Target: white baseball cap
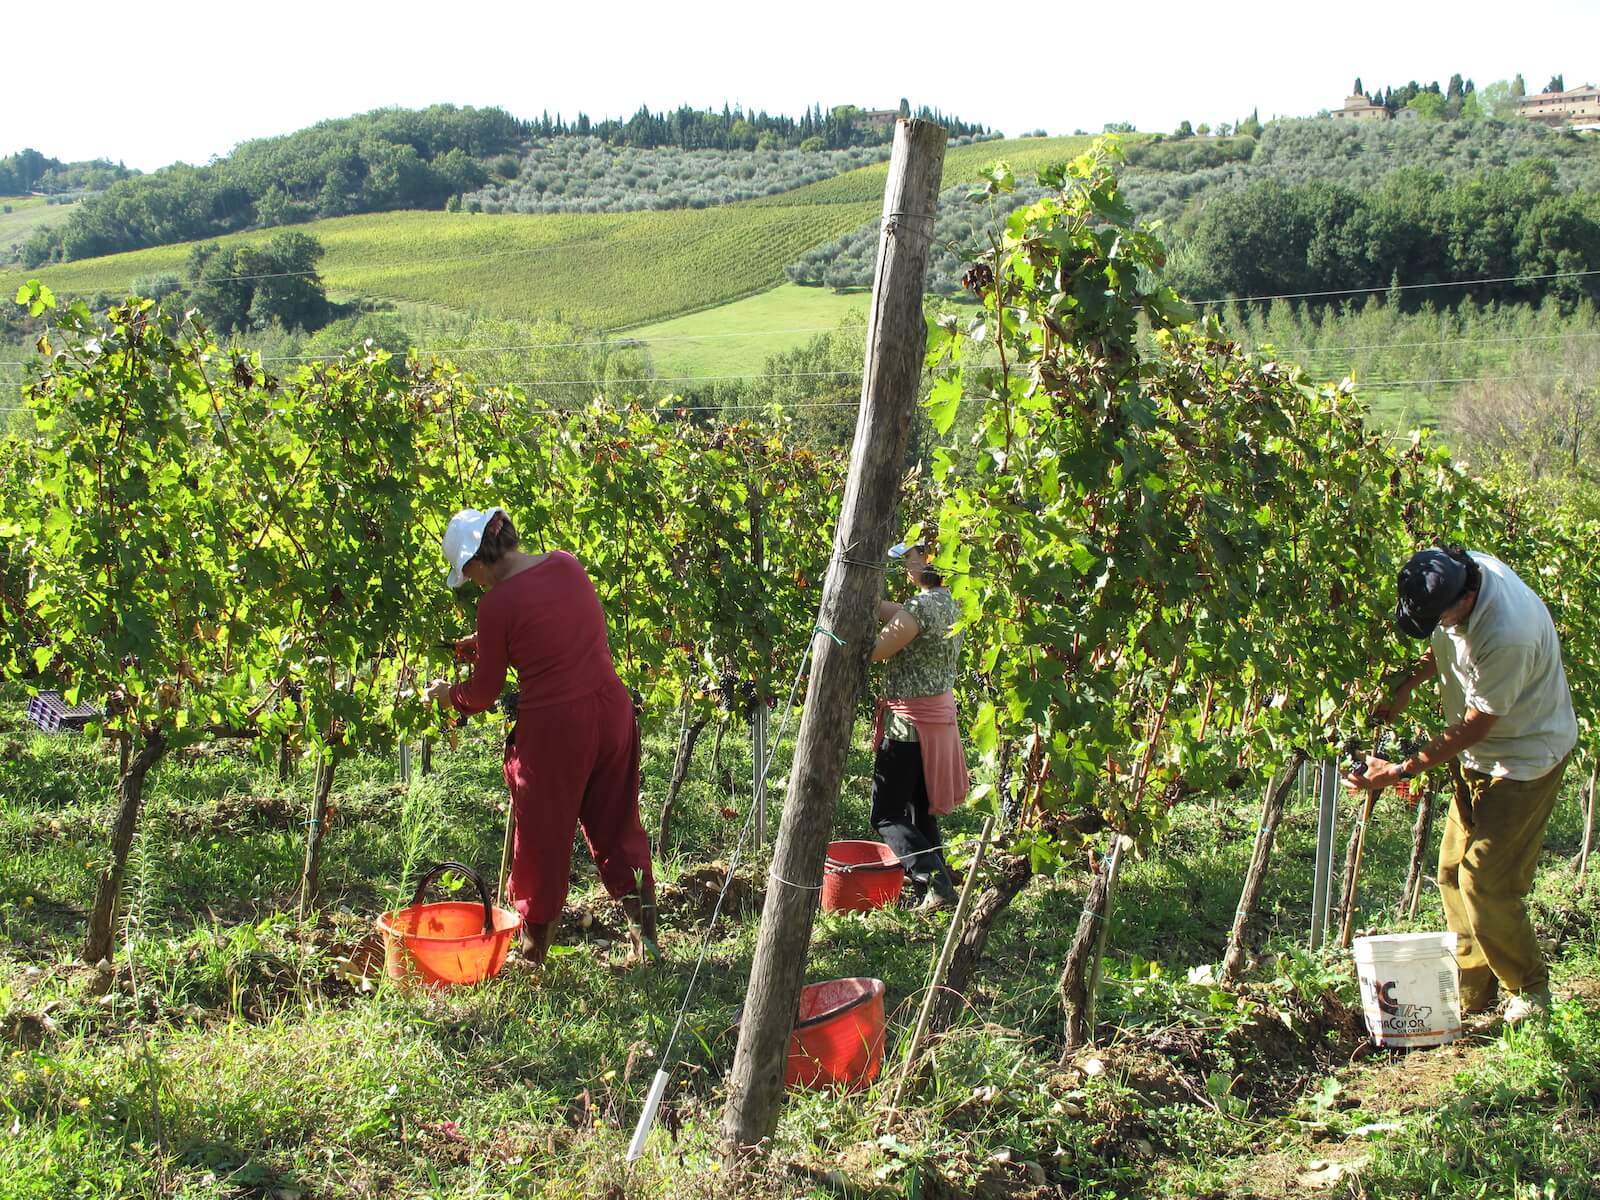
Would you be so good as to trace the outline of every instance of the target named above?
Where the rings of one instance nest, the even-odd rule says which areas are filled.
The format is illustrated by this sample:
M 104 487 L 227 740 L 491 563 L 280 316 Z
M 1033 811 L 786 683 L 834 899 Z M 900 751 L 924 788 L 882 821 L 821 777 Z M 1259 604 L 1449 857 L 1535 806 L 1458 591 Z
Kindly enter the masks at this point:
M 503 508 L 493 507 L 484 511 L 469 508 L 461 510 L 451 518 L 443 539 L 443 552 L 449 569 L 446 582 L 451 589 L 459 589 L 466 580 L 462 569 L 479 551 L 485 530 L 495 514 L 504 514 Z

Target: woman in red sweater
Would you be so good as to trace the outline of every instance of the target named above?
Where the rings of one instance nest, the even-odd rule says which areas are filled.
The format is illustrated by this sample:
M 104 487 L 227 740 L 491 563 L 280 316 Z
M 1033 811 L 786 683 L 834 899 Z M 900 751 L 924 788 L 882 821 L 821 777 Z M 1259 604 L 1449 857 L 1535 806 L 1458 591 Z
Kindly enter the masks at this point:
M 657 956 L 655 896 L 649 843 L 639 815 L 640 743 L 631 696 L 614 671 L 603 612 L 593 584 L 576 558 L 563 550 L 529 556 L 518 548 L 518 535 L 504 509 L 482 511 L 467 509 L 453 517 L 443 540 L 450 588 L 471 580 L 486 592 L 479 602 L 476 633 L 460 646 L 474 666 L 465 683 L 432 682 L 424 695 L 468 715 L 489 710 L 497 702 L 511 666 L 517 670 L 520 696 L 516 724 L 506 746 L 504 770 L 514 812 L 514 840 L 509 895 L 524 921 L 520 948 L 527 959 L 542 963 L 552 942 L 569 888 L 574 827 L 581 826 L 603 883 L 626 911 L 636 955 Z

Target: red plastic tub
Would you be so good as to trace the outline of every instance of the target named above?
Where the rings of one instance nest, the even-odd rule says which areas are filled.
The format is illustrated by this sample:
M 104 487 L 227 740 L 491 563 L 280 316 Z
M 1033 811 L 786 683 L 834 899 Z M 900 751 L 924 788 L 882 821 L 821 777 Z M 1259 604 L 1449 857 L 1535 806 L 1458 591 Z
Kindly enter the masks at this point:
M 848 978 L 807 985 L 802 991 L 799 1016 L 790 1041 L 784 1080 L 789 1087 L 861 1089 L 871 1083 L 880 1072 L 884 1051 L 885 1023 L 885 985 L 880 979 Z
M 386 975 L 398 981 L 435 988 L 476 983 L 497 975 L 505 963 L 512 936 L 521 924 L 521 917 L 513 911 L 492 906 L 481 875 L 462 864 L 450 862 L 437 865 L 422 877 L 410 907 L 382 915 L 376 923 L 384 938 Z M 446 870 L 454 871 L 478 886 L 479 902 L 421 903 L 429 883 Z
M 865 911 L 891 904 L 900 896 L 906 871 L 895 853 L 881 842 L 848 840 L 831 842 L 827 848 L 820 902 L 824 910 Z

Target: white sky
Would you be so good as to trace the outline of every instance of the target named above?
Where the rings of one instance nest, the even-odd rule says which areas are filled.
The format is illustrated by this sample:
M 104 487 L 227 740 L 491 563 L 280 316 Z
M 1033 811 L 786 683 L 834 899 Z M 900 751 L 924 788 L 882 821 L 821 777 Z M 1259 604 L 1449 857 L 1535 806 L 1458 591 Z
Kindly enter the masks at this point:
M 1145 129 L 1170 129 L 1180 121 L 1234 121 L 1258 105 L 1262 115 L 1308 115 L 1339 104 L 1357 74 L 1369 90 L 1460 73 L 1482 84 L 1522 72 L 1531 92 L 1560 72 L 1569 87 L 1600 80 L 1600 0 L 1555 0 L 1523 9 L 1503 1 L 1365 5 L 1227 0 L 1082 5 L 1056 0 L 997 3 L 940 0 L 901 6 L 821 0 L 775 4 L 746 0 L 677 5 L 620 0 L 583 4 L 321 0 L 258 4 L 81 0 L 74 5 L 15 4 L 0 25 L 0 56 L 9 85 L 0 100 L 0 156 L 27 145 L 65 161 L 104 156 L 147 171 L 176 160 L 200 163 L 242 141 L 381 106 L 498 105 L 520 117 L 584 110 L 597 119 L 683 103 L 720 108 L 724 101 L 796 115 L 812 102 L 891 108 L 901 96 L 1016 134 L 1040 127 L 1057 134 L 1126 119 Z

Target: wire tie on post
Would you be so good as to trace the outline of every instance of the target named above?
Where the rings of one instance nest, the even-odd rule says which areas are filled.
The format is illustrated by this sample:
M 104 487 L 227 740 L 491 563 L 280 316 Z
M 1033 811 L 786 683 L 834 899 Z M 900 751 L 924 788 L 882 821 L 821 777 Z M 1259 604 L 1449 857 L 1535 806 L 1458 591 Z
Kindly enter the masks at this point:
M 814 629 L 814 634 L 821 634 L 826 636 L 831 639 L 834 643 L 840 647 L 845 647 L 847 643 L 835 633 L 818 625 Z
M 769 880 L 786 885 L 797 890 L 818 891 L 822 890 L 822 885 L 806 885 L 793 882 L 776 875 L 775 872 L 769 871 L 768 876 Z

